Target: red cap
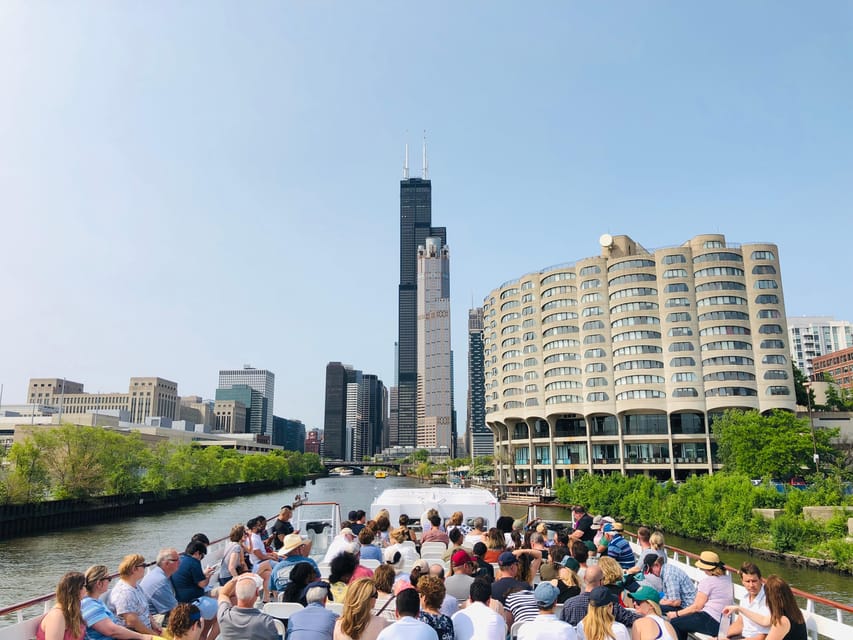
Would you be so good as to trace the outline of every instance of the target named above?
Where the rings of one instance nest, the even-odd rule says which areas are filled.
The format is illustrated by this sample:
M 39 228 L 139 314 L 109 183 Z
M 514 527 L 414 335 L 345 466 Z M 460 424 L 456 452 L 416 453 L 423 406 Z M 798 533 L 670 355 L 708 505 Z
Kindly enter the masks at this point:
M 451 558 L 451 562 L 453 566 L 461 566 L 467 563 L 473 562 L 471 556 L 464 550 L 460 549 L 453 553 Z

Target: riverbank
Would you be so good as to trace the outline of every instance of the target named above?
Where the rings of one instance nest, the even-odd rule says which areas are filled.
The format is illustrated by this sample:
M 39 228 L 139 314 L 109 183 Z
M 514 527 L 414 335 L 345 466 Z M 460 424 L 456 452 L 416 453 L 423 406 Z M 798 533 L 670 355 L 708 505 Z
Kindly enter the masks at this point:
M 229 483 L 194 489 L 174 489 L 159 493 L 143 492 L 135 494 L 103 496 L 86 499 L 45 501 L 33 503 L 0 505 L 0 539 L 7 539 L 39 533 L 120 520 L 128 518 L 164 513 L 175 508 L 220 501 L 225 499 L 274 491 L 305 485 L 306 480 L 314 480 L 326 474 L 310 474 L 300 481 L 290 478 L 279 480 Z

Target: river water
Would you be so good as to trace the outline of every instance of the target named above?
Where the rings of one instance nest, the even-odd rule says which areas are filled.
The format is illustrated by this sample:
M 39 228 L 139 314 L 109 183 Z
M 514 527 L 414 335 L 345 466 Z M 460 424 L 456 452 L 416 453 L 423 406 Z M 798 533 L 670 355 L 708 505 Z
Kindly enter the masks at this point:
M 34 536 L 0 541 L 0 607 L 52 592 L 61 574 L 71 570 L 83 571 L 92 564 L 104 564 L 114 571 L 126 553 L 141 552 L 147 560 L 153 560 L 159 548 L 172 545 L 181 551 L 194 533 L 203 532 L 213 539 L 225 536 L 233 525 L 260 514 L 273 516 L 281 505 L 292 502 L 297 490 L 291 489 L 235 498 L 178 509 L 164 514 L 129 519 L 113 523 L 104 523 Z M 303 488 L 311 501 L 332 501 L 340 503 L 343 518 L 350 509 L 368 509 L 373 499 L 385 488 L 414 487 L 420 486 L 416 480 L 405 478 L 376 479 L 368 475 L 324 478 Z M 853 577 L 822 571 L 800 568 L 761 559 L 756 561 L 765 574 L 778 573 L 797 587 L 843 603 L 850 603 L 853 592 Z M 667 536 L 668 543 L 686 550 L 697 552 L 713 546 Z M 728 564 L 738 566 L 747 556 L 726 549 L 715 549 Z M 507 505 L 504 512 L 517 517 L 525 511 L 524 507 Z M 567 519 L 559 508 L 543 516 L 551 519 Z

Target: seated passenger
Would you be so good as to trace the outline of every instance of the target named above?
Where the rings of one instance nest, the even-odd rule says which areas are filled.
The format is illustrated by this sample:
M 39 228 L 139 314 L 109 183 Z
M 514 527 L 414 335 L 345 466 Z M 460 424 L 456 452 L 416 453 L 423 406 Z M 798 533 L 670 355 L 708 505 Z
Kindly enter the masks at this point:
M 332 640 L 335 624 L 338 618 L 337 614 L 325 608 L 329 593 L 330 584 L 322 581 L 317 581 L 308 585 L 305 596 L 307 603 L 305 608 L 292 614 L 288 621 L 287 640 Z
M 320 574 L 319 568 L 313 559 L 302 555 L 304 548 L 304 541 L 298 533 L 292 533 L 285 537 L 284 543 L 280 550 L 280 554 L 283 556 L 281 560 L 274 564 L 270 573 L 270 589 L 277 591 L 283 591 L 287 586 L 290 580 L 290 574 L 296 565 L 301 564 L 309 564 L 316 574 Z
M 392 543 L 386 549 L 386 553 L 389 551 L 399 551 L 405 564 L 412 564 L 420 557 L 413 546 L 405 544 L 409 539 L 409 531 L 406 527 L 402 526 L 393 530 L 390 535 Z
M 99 599 L 108 591 L 110 581 L 108 568 L 103 565 L 95 565 L 87 569 L 84 579 L 86 593 L 80 606 L 82 619 L 86 626 L 85 640 L 110 640 L 114 638 L 121 640 L 150 640 L 152 636 L 144 635 L 123 626 L 120 619 Z
M 232 528 L 229 535 L 229 543 L 225 550 L 219 567 L 218 578 L 220 586 L 225 584 L 233 578 L 249 571 L 245 558 L 245 553 L 247 550 L 243 543 L 248 543 L 248 533 L 244 525 L 240 524 L 236 524 Z
M 269 600 L 269 594 L 268 583 L 272 568 L 272 564 L 278 561 L 278 556 L 276 553 L 267 551 L 262 533 L 265 525 L 265 520 L 261 517 L 257 517 L 247 521 L 247 528 L 250 532 L 249 547 L 249 551 L 251 570 L 264 579 L 264 587 L 263 598 L 265 602 Z
M 274 618 L 256 609 L 255 604 L 264 586 L 264 580 L 256 574 L 246 573 L 235 578 L 220 589 L 219 594 L 217 618 L 220 630 L 219 640 L 277 640 L 279 637 Z M 232 605 L 231 597 L 236 597 L 237 605 Z
M 329 583 L 332 597 L 335 602 L 343 602 L 345 598 L 348 585 L 352 579 L 358 566 L 358 561 L 353 553 L 344 552 L 333 558 L 330 564 Z
M 200 610 L 205 621 L 205 631 L 202 636 L 215 638 L 218 630 L 216 619 L 216 600 L 206 595 L 209 582 L 215 571 L 216 567 L 209 567 L 203 571 L 201 561 L 206 555 L 208 549 L 201 541 L 191 541 L 187 546 L 184 553 L 179 556 L 179 566 L 170 579 L 174 588 L 176 598 L 179 602 L 194 603 Z
M 308 584 L 320 579 L 320 576 L 310 564 L 302 562 L 292 566 L 289 576 L 289 581 L 285 587 L 280 590 L 280 597 L 282 602 L 294 602 L 306 606 L 305 596 L 305 591 Z
M 122 621 L 123 626 L 143 634 L 158 635 L 163 629 L 154 621 L 150 612 L 148 598 L 139 586 L 139 581 L 145 576 L 145 560 L 140 554 L 132 554 L 124 557 L 119 567 L 119 581 L 112 589 L 109 596 L 109 607 Z
M 159 550 L 155 567 L 151 568 L 138 584 L 147 598 L 151 614 L 155 616 L 167 616 L 178 604 L 170 578 L 177 571 L 179 564 L 179 556 L 177 550 L 171 547 Z M 160 621 L 162 627 L 162 617 Z
M 337 555 L 345 551 L 350 543 L 357 538 L 350 528 L 346 527 L 341 529 L 338 535 L 331 542 L 323 558 L 323 563 L 328 564 Z
M 60 638 L 64 640 L 82 640 L 84 636 L 85 626 L 81 613 L 81 599 L 85 594 L 85 576 L 78 572 L 69 572 L 64 575 L 56 586 L 56 604 L 44 616 L 37 627 L 36 636 L 37 640 Z
M 421 543 L 432 542 L 443 542 L 446 546 L 449 542 L 449 537 L 441 528 L 441 517 L 436 513 L 430 516 L 429 520 L 431 527 L 422 534 Z
M 172 640 L 199 640 L 203 629 L 203 622 L 200 611 L 195 605 L 185 603 L 181 603 L 175 607 L 169 618 L 168 627 L 168 632 Z
M 383 629 L 391 623 L 385 617 L 379 617 L 373 613 L 373 607 L 377 601 L 378 592 L 374 583 L 371 579 L 361 579 L 354 582 L 349 586 L 344 606 L 343 615 L 335 623 L 333 636 L 335 640 L 374 640 Z
M 361 558 L 366 559 L 375 560 L 382 563 L 382 550 L 375 544 L 377 536 L 375 531 L 371 528 L 367 526 L 358 534 L 358 540 L 361 546 Z

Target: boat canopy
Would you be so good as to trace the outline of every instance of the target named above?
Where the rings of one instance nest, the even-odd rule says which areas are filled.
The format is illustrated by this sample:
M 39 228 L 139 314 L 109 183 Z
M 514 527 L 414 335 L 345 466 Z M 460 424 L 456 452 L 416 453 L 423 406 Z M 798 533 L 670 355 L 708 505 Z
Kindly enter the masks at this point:
M 386 489 L 371 503 L 370 514 L 373 519 L 381 509 L 386 509 L 389 513 L 392 526 L 396 526 L 401 514 L 406 514 L 413 520 L 418 520 L 429 508 L 436 508 L 443 521 L 456 511 L 461 511 L 467 523 L 476 516 L 484 517 L 487 526 L 494 526 L 500 514 L 500 505 L 497 498 L 487 490 L 475 488 L 461 488 L 433 487 L 420 489 Z

